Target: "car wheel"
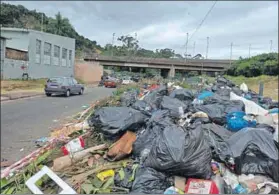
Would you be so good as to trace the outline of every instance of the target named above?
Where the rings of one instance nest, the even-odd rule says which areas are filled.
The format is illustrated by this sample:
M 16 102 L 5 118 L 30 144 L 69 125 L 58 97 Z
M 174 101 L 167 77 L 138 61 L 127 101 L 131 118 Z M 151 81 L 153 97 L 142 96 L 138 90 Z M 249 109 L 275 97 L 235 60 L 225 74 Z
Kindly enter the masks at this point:
M 85 89 L 81 89 L 79 93 L 79 95 L 82 95 L 84 90 Z
M 66 97 L 69 97 L 70 95 L 70 90 L 67 90 L 65 94 Z
M 46 96 L 50 97 L 51 95 L 51 93 L 46 93 Z

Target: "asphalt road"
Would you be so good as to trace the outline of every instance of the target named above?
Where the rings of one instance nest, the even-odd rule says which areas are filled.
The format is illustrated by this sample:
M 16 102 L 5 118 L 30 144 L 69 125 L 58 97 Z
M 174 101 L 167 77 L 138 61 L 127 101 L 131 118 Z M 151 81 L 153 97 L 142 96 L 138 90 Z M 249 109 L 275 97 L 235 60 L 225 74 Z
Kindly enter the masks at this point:
M 82 96 L 79 95 L 71 96 L 67 98 L 61 96 L 47 97 L 36 97 L 27 99 L 23 99 L 6 102 L 1 102 L 1 158 L 4 158 L 8 160 L 18 160 L 36 149 L 34 141 L 32 141 L 44 136 L 48 137 L 51 129 L 59 125 L 64 120 L 83 110 L 82 105 L 88 105 L 94 101 L 102 98 L 111 95 L 114 89 L 110 89 L 101 87 L 96 88 L 87 88 Z

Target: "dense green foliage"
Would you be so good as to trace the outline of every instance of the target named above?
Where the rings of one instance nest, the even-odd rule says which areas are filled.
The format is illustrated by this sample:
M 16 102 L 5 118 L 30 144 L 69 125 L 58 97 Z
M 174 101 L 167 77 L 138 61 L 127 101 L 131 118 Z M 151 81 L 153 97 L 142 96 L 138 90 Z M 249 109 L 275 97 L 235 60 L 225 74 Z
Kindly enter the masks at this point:
M 238 76 L 253 77 L 263 75 L 278 75 L 279 73 L 278 60 L 278 53 L 271 53 L 265 54 L 267 53 L 263 54 L 262 54 L 248 58 L 243 59 L 241 58 L 235 62 L 232 66 L 228 71 L 227 74 L 233 76 Z
M 49 17 L 42 13 L 35 10 L 29 10 L 21 5 L 13 5 L 5 3 L 1 3 L 0 22 L 3 27 L 9 27 L 24 28 L 38 30 L 42 30 L 49 33 L 65 36 L 76 39 L 76 56 L 80 57 L 83 54 L 101 53 L 103 55 L 126 56 L 148 57 L 161 58 L 172 58 L 170 57 L 182 58 L 182 56 L 178 54 L 175 54 L 174 50 L 168 48 L 162 49 L 156 49 L 156 51 L 149 50 L 139 47 L 138 40 L 131 36 L 121 36 L 117 38 L 117 41 L 121 42 L 122 46 L 113 46 L 113 48 L 111 44 L 108 44 L 104 47 L 100 46 L 96 41 L 92 41 L 84 37 L 76 32 L 74 28 L 71 24 L 68 18 L 63 17 L 59 12 L 56 14 L 55 18 Z

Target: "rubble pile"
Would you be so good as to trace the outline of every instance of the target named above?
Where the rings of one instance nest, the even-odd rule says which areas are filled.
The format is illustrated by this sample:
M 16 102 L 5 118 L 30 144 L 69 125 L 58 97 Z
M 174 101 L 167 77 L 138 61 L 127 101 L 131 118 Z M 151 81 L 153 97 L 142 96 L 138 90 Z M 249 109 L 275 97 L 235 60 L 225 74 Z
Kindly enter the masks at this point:
M 249 89 L 244 83 L 239 87 L 225 78 L 219 76 L 215 82 L 209 85 L 205 85 L 198 90 L 187 89 L 168 83 L 164 84 L 122 89 L 115 92 L 113 96 L 92 105 L 77 117 L 77 123 L 69 125 L 53 133 L 45 146 L 39 149 L 22 160 L 1 171 L 1 194 L 22 193 L 66 193 L 70 194 L 81 193 L 91 194 L 102 193 L 187 194 L 239 194 L 243 193 L 260 194 L 278 193 L 279 176 L 278 171 L 278 103 L 266 97 L 262 97 Z M 51 179 L 42 177 L 46 173 Z M 63 191 L 56 191 L 61 187 Z

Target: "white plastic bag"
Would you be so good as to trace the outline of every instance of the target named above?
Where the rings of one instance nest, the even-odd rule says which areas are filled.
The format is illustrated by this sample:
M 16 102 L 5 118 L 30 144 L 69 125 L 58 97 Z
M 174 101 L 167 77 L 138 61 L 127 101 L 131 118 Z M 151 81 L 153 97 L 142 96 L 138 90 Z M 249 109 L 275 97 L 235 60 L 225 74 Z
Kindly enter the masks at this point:
M 240 86 L 240 88 L 243 92 L 247 93 L 248 91 L 248 86 L 244 83 L 243 82 Z
M 267 114 L 268 114 L 268 110 L 266 110 L 255 103 L 256 102 L 251 101 L 239 96 L 232 92 L 230 92 L 230 100 L 239 100 L 243 101 L 243 102 L 245 105 L 245 110 L 246 114 L 263 115 L 263 116 Z

